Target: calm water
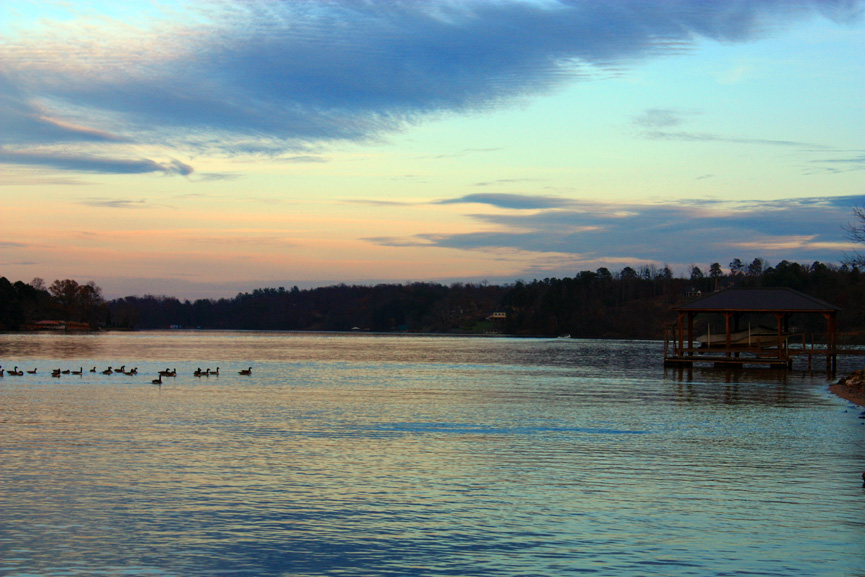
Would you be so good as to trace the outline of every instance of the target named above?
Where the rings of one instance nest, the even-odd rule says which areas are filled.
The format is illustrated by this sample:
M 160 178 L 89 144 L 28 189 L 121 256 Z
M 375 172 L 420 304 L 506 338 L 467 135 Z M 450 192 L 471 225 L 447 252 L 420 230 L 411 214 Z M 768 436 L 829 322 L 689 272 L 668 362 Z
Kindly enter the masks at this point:
M 860 476 L 865 467 L 865 427 L 859 410 L 829 394 L 825 374 L 663 370 L 661 343 L 602 341 L 189 332 L 90 335 L 0 335 L 0 364 L 39 372 L 0 380 L 0 575 L 293 575 L 701 575 L 865 575 L 865 495 Z M 87 372 L 123 365 L 139 368 L 138 376 Z M 178 376 L 157 387 L 150 382 L 164 368 L 177 368 Z M 195 378 L 192 371 L 219 366 L 220 377 Z M 51 368 L 79 369 L 85 374 L 51 378 Z M 237 374 L 251 364 L 252 376 Z

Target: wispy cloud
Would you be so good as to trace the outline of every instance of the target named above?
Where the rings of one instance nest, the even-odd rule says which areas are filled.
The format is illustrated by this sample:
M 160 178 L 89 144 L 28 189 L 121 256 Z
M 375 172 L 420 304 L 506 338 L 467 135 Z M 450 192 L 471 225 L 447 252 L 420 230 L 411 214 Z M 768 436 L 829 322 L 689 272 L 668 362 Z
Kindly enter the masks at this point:
M 240 179 L 242 175 L 234 173 L 196 173 L 195 176 L 194 181 L 199 182 L 204 182 L 227 181 Z
M 31 165 L 44 166 L 62 170 L 72 170 L 78 172 L 120 174 L 138 174 L 159 172 L 168 175 L 179 175 L 188 176 L 194 172 L 193 167 L 174 159 L 162 163 L 147 159 L 131 159 L 109 158 L 92 155 L 78 154 L 68 154 L 57 152 L 37 152 L 0 149 L 0 163 L 20 165 Z
M 830 172 L 837 173 L 861 170 L 865 170 L 865 153 L 851 156 L 838 156 L 830 158 L 819 159 L 811 161 L 810 166 L 814 172 Z
M 499 148 L 477 148 L 473 149 L 464 149 L 451 153 L 440 154 L 424 158 L 429 158 L 439 160 L 443 159 L 458 158 L 480 153 L 495 152 L 499 150 Z
M 713 133 L 689 131 L 685 129 L 689 119 L 699 114 L 693 111 L 685 111 L 668 108 L 653 108 L 646 110 L 641 114 L 633 119 L 632 123 L 644 138 L 655 140 L 660 140 L 694 142 L 721 142 L 737 144 L 794 147 L 813 149 L 828 148 L 820 144 L 780 139 L 770 139 L 751 137 L 725 135 Z
M 359 199 L 347 199 L 342 202 L 349 204 L 378 207 L 386 207 L 390 206 L 397 207 L 410 206 L 420 204 L 416 202 L 402 201 L 381 200 Z
M 574 205 L 575 201 L 571 199 L 549 196 L 497 193 L 488 193 L 486 194 L 471 194 L 456 198 L 437 201 L 436 204 L 484 204 L 500 208 L 526 210 L 540 209 L 561 208 Z
M 148 205 L 145 200 L 110 199 L 91 198 L 78 201 L 78 204 L 86 206 L 102 208 L 131 209 L 140 209 L 153 208 L 153 205 Z
M 334 141 L 376 139 L 435 114 L 486 109 L 545 92 L 592 74 L 607 74 L 646 58 L 690 49 L 701 37 L 728 42 L 748 41 L 770 32 L 774 24 L 819 14 L 842 21 L 856 18 L 861 4 L 847 0 L 716 2 L 586 2 L 570 0 L 481 0 L 431 3 L 400 0 L 282 2 L 252 1 L 189 3 L 187 19 L 146 21 L 115 32 L 109 23 L 96 19 L 70 23 L 42 20 L 39 26 L 0 41 L 0 117 L 3 143 L 14 148 L 62 143 L 99 143 L 109 150 L 124 143 L 173 145 L 233 154 L 259 149 L 275 156 Z M 192 169 L 172 162 L 109 160 L 21 152 L 16 161 L 42 164 L 60 170 L 186 174 Z M 671 130 L 676 123 L 656 112 L 653 137 L 702 140 L 727 137 Z M 791 142 L 732 137 L 733 141 L 796 145 Z

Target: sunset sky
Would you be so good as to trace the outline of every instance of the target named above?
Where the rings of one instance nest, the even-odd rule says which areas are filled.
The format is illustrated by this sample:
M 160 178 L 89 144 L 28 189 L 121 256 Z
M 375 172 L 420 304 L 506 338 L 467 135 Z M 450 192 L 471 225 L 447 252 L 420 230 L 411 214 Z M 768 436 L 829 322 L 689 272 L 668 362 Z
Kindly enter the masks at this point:
M 731 259 L 838 263 L 853 249 L 844 232 L 853 208 L 865 203 L 865 3 L 856 1 L 530 0 L 401 1 L 149 0 L 115 2 L 3 0 L 0 14 L 0 276 L 29 282 L 32 278 L 94 280 L 109 297 L 150 293 L 192 298 L 229 296 L 259 287 L 418 281 L 497 283 L 574 275 L 582 270 L 669 265 L 677 276 L 717 261 L 726 268 Z

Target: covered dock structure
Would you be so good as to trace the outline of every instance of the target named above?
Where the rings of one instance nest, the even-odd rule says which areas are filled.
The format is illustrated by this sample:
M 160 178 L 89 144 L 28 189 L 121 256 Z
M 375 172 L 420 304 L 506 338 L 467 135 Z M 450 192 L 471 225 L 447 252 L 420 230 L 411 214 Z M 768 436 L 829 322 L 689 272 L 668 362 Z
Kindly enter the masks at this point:
M 696 363 L 710 363 L 716 366 L 732 366 L 757 365 L 779 368 L 792 368 L 793 358 L 806 355 L 809 369 L 814 357 L 825 357 L 827 372 L 833 372 L 837 364 L 837 319 L 838 307 L 790 288 L 735 288 L 720 291 L 676 307 L 677 321 L 666 328 L 665 335 L 664 358 L 666 366 L 692 366 Z M 821 333 L 820 344 L 816 345 L 813 333 L 808 347 L 805 332 L 791 331 L 790 319 L 794 315 L 820 315 L 825 321 L 825 333 Z M 701 327 L 700 334 L 696 334 L 695 327 Z

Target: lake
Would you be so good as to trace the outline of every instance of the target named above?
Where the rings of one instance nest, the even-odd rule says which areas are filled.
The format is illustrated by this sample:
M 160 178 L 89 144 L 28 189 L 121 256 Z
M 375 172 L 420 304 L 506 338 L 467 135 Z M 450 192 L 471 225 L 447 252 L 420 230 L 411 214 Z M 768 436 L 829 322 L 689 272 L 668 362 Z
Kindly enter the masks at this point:
M 167 331 L 84 335 L 0 334 L 0 364 L 38 372 L 0 378 L 0 575 L 304 576 L 343 575 L 403 575 L 542 576 L 582 574 L 615 575 L 865 575 L 865 428 L 860 409 L 830 394 L 825 372 L 757 370 L 664 369 L 660 342 L 244 332 Z M 158 370 L 176 368 L 178 375 L 153 386 Z M 138 369 L 138 375 L 100 372 L 121 365 Z M 219 376 L 194 377 L 194 370 L 219 367 Z M 54 368 L 84 372 L 51 377 Z

